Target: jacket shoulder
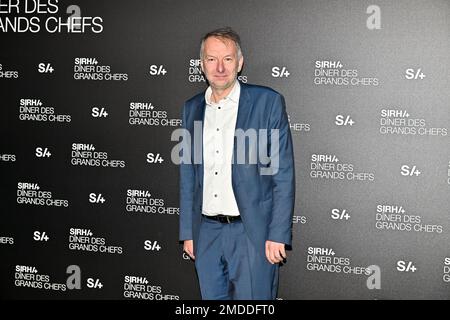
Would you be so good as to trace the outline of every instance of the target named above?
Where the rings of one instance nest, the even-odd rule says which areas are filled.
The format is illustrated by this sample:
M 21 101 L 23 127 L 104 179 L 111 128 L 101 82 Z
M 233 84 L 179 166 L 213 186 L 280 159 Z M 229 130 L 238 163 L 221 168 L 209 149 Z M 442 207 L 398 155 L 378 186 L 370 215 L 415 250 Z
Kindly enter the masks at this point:
M 250 84 L 241 84 L 242 88 L 244 88 L 244 90 L 247 90 L 250 95 L 264 95 L 268 97 L 270 97 L 283 96 L 279 92 L 269 87 L 260 85 Z
M 185 101 L 185 104 L 186 106 L 195 105 L 204 100 L 205 91 L 204 93 L 204 91 L 197 94 Z

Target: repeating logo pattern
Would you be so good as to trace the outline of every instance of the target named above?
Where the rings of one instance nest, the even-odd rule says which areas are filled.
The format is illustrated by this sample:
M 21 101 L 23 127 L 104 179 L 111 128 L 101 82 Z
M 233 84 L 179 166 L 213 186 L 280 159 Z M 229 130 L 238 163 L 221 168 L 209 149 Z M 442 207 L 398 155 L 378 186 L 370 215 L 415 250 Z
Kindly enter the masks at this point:
M 281 268 L 279 299 L 447 299 L 450 282 L 450 234 L 448 218 L 450 207 L 449 94 L 448 29 L 443 28 L 450 13 L 448 5 L 441 1 L 412 4 L 407 0 L 364 4 L 357 0 L 333 2 L 332 6 L 320 1 L 299 0 L 289 6 L 268 0 L 257 2 L 231 1 L 227 7 L 215 0 L 208 2 L 208 8 L 176 2 L 154 4 L 143 0 L 136 7 L 116 0 L 105 7 L 95 1 L 21 0 L 0 2 L 0 84 L 1 90 L 0 131 L 0 160 L 2 204 L 0 231 L 0 280 L 3 298 L 71 298 L 108 299 L 179 300 L 200 298 L 194 266 L 178 242 L 178 154 L 182 132 L 181 108 L 185 100 L 206 89 L 207 83 L 198 56 L 200 33 L 210 31 L 210 17 L 220 9 L 230 25 L 241 34 L 245 68 L 238 76 L 241 82 L 268 86 L 284 94 L 295 152 L 296 204 L 292 222 L 293 243 L 286 262 Z M 185 11 L 169 16 L 177 3 Z

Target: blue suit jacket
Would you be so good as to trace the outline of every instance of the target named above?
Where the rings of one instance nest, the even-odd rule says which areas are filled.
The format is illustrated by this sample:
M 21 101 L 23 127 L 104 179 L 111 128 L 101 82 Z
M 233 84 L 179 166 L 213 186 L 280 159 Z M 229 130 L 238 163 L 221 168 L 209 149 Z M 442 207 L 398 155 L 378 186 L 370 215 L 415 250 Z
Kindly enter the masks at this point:
M 269 144 L 271 129 L 279 129 L 279 165 L 275 175 L 261 175 L 260 170 L 270 165 L 259 159 L 256 163 L 249 161 L 243 164 L 232 163 L 232 186 L 240 214 L 247 234 L 257 248 L 264 250 L 266 239 L 291 245 L 292 229 L 291 231 L 295 191 L 295 179 L 292 140 L 283 96 L 270 88 L 240 83 L 241 87 L 236 128 L 245 130 L 252 128 L 257 130 L 266 128 Z M 180 163 L 180 240 L 194 240 L 194 252 L 198 237 L 201 218 L 203 189 L 203 159 L 194 162 L 194 151 L 190 155 L 190 163 Z M 195 135 L 201 138 L 203 133 L 203 123 L 206 104 L 203 92 L 186 101 L 183 108 L 182 117 L 183 127 L 189 131 L 191 138 L 183 141 L 190 144 L 191 151 L 202 146 L 202 139 L 194 139 Z M 194 134 L 194 121 L 202 121 L 200 129 L 197 122 L 196 128 L 197 132 Z M 235 136 L 233 152 L 236 156 L 236 138 Z M 248 144 L 244 145 L 248 154 Z

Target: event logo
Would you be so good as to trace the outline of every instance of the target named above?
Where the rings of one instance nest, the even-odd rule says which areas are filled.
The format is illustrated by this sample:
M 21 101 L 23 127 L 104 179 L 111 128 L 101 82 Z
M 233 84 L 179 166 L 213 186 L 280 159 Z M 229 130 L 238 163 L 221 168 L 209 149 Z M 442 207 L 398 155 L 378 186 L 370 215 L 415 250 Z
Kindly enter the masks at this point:
M 148 152 L 146 156 L 146 162 L 149 164 L 160 164 L 164 162 L 164 158 L 160 153 L 154 152 Z
M 379 230 L 401 231 L 416 232 L 441 234 L 443 231 L 443 226 L 438 224 L 432 224 L 423 222 L 425 220 L 421 215 L 413 214 L 407 214 L 407 213 L 403 206 L 388 204 L 378 204 L 376 208 L 375 221 L 375 227 Z
M 109 81 L 128 81 L 128 73 L 112 73 L 113 68 L 109 65 L 99 65 L 99 59 L 92 57 L 77 57 L 74 59 L 74 63 L 73 72 L 74 70 L 73 78 L 76 80 Z
M 127 189 L 126 204 L 125 208 L 127 212 L 135 213 L 152 214 L 179 215 L 179 207 L 173 207 L 165 205 L 165 200 L 154 196 L 147 190 Z
M 153 126 L 168 127 L 166 126 L 176 127 L 181 126 L 183 120 L 176 118 L 169 118 L 166 110 L 153 104 L 152 102 L 130 102 L 129 107 L 129 125 L 142 125 Z
M 422 80 L 427 76 L 421 71 L 423 70 L 419 67 L 420 68 L 409 68 L 405 70 L 405 79 L 410 80 Z
M 356 122 L 352 119 L 350 115 L 342 115 L 340 114 L 335 117 L 335 122 L 334 122 L 336 126 L 353 126 Z
M 106 253 L 113 254 L 122 254 L 124 249 L 120 246 L 108 245 L 105 237 L 96 237 L 93 232 L 89 229 L 79 228 L 70 228 L 69 233 L 69 244 L 68 246 L 70 250 L 74 250 L 92 252 Z
M 91 116 L 94 118 L 104 118 L 108 117 L 109 113 L 108 113 L 106 108 L 104 107 L 92 107 L 91 112 Z
M 310 173 L 310 177 L 314 179 L 338 180 L 359 181 L 374 181 L 375 177 L 375 174 L 371 172 L 363 172 L 355 170 L 355 165 L 351 163 L 343 163 L 338 159 L 336 155 L 328 154 L 311 154 Z
M 21 287 L 38 289 L 58 291 L 66 291 L 66 285 L 64 284 L 52 282 L 49 275 L 40 273 L 35 266 L 16 265 L 15 267 L 14 280 L 15 278 L 14 285 L 17 287 Z
M 401 108 L 388 108 L 381 110 L 380 127 L 379 132 L 382 134 L 417 136 L 447 136 L 448 132 L 447 128 L 441 127 L 436 127 L 428 126 L 425 118 L 413 118 L 408 110 Z
M 162 250 L 163 249 L 159 241 L 155 240 L 148 240 L 148 239 L 144 241 L 144 250 L 154 252 L 158 252 Z
M 42 62 L 38 64 L 38 72 L 44 74 L 53 73 L 55 70 L 51 64 L 52 63 L 42 63 Z
M 34 231 L 33 234 L 33 240 L 37 242 L 46 242 L 50 240 L 50 237 L 48 235 L 45 231 Z
M 50 122 L 56 123 L 60 122 L 66 123 L 71 122 L 71 116 L 66 114 L 57 114 L 55 111 L 55 107 L 51 106 L 45 106 L 41 99 L 29 98 L 23 98 L 19 100 L 19 120 L 24 121 Z
M 340 256 L 336 256 L 334 249 L 330 248 L 314 247 L 308 247 L 306 261 L 307 259 L 306 269 L 309 271 L 316 271 L 332 273 L 339 273 L 359 275 L 370 275 L 371 271 L 369 268 L 355 265 L 352 265 L 351 257 Z
M 69 201 L 64 199 L 53 199 L 53 194 L 49 191 L 45 191 L 41 190 L 39 185 L 36 183 L 22 182 L 18 182 L 17 187 L 17 196 L 16 200 L 18 204 L 25 204 L 45 206 L 65 207 L 69 207 Z
M 283 67 L 275 66 L 271 68 L 271 76 L 275 78 L 286 78 L 290 76 L 291 75 L 287 68 L 288 67 L 282 66 Z
M 106 200 L 101 193 L 98 194 L 94 193 L 90 193 L 89 196 L 89 202 L 93 204 L 103 204 L 107 201 Z
M 401 166 L 400 174 L 403 176 L 409 177 L 416 176 L 416 177 L 419 176 L 422 172 L 418 169 L 416 165 L 406 165 L 406 164 Z
M 339 60 L 315 60 L 314 79 L 314 85 L 325 85 L 348 86 L 379 86 L 379 79 L 375 77 L 360 77 L 357 69 L 344 68 L 344 64 Z
M 44 147 L 36 147 L 35 152 L 35 154 L 37 158 L 48 158 L 52 155 L 49 149 L 50 148 Z
M 123 296 L 126 298 L 133 299 L 156 300 L 178 300 L 181 298 L 177 295 L 171 294 L 166 293 L 163 287 L 158 284 L 151 284 L 147 278 L 148 277 L 126 275 L 124 278 L 124 282 L 123 289 L 124 287 Z
M 414 262 L 410 261 L 398 260 L 396 266 L 396 270 L 400 272 L 411 272 L 413 273 L 417 271 L 419 269 L 412 263 Z
M 339 220 L 343 221 L 342 220 L 348 221 L 351 217 L 351 216 L 346 209 L 333 208 L 331 211 L 331 219 L 339 221 Z
M 150 66 L 149 70 L 149 74 L 152 76 L 165 76 L 167 72 L 164 66 L 165 65 L 156 65 L 154 64 Z
M 115 160 L 109 159 L 108 153 L 103 151 L 97 151 L 93 144 L 85 143 L 72 143 L 71 160 L 71 164 L 74 166 L 82 166 L 101 167 L 120 168 L 124 168 L 126 164 L 124 160 Z

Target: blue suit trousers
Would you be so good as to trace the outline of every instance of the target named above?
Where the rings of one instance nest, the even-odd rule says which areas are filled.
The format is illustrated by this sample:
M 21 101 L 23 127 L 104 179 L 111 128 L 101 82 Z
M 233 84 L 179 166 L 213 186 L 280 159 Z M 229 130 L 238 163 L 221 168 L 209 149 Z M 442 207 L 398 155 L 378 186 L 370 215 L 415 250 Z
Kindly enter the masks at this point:
M 263 248 L 256 248 L 246 233 L 242 221 L 233 222 L 228 224 L 202 217 L 198 240 L 196 244 L 196 256 L 195 263 L 199 281 L 202 299 L 207 300 L 274 300 L 277 294 L 279 268 L 278 264 L 272 264 L 267 260 Z

